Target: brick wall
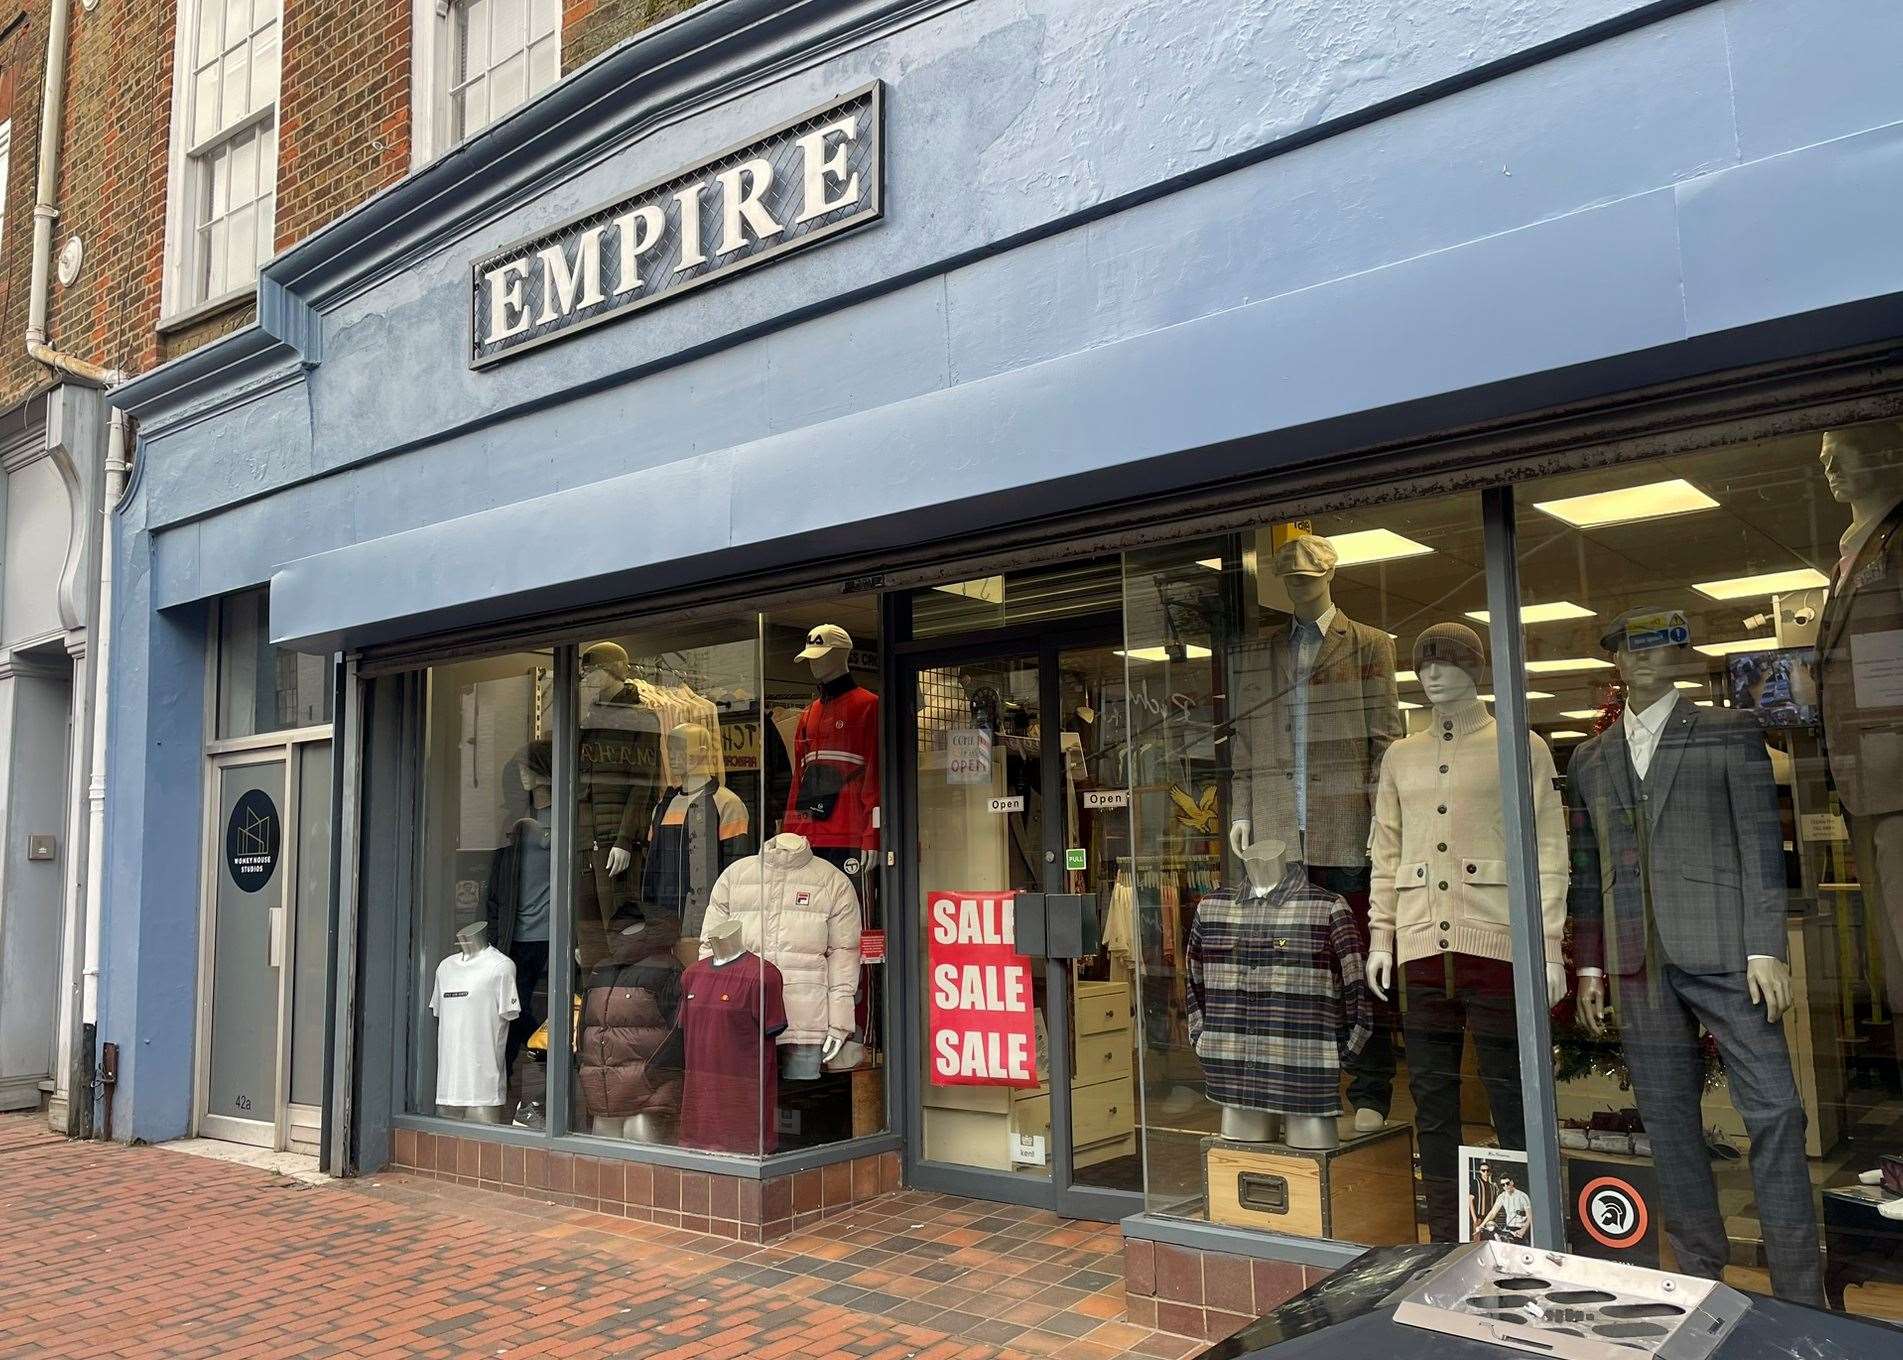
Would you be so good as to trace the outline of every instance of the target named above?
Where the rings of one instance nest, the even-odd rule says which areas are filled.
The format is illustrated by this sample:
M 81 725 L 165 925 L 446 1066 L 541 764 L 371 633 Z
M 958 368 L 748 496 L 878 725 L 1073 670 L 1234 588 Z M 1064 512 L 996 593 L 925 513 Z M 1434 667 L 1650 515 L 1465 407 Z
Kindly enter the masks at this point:
M 565 76 L 629 36 L 693 7 L 700 0 L 567 0 L 564 6 L 562 40 L 562 68 Z
M 1264 1316 L 1330 1273 L 1322 1268 L 1262 1260 L 1134 1239 L 1125 1239 L 1126 1307 L 1129 1322 L 1179 1334 L 1217 1340 L 1231 1335 L 1256 1318 Z

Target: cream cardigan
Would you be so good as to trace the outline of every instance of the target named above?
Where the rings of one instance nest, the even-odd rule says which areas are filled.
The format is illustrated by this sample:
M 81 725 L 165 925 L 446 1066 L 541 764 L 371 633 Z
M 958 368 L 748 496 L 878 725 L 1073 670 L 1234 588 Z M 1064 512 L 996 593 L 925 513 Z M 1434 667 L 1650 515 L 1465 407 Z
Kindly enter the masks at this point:
M 1452 710 L 1434 710 L 1429 727 L 1390 746 L 1382 761 L 1371 835 L 1371 951 L 1393 952 L 1401 964 L 1450 952 L 1501 960 L 1511 959 L 1506 855 L 1495 721 L 1477 698 Z M 1570 870 L 1563 806 L 1550 750 L 1540 737 L 1529 733 L 1531 779 L 1539 857 L 1539 887 L 1548 962 L 1559 963 Z

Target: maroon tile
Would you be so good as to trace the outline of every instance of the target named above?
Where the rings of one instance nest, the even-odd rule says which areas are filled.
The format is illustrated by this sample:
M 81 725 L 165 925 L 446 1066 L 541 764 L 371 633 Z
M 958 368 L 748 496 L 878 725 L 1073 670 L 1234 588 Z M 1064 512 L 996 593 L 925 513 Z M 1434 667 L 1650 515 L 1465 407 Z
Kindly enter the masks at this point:
M 1210 1341 L 1224 1340 L 1255 1320 L 1252 1315 L 1233 1313 L 1210 1308 L 1205 1310 L 1205 1323 L 1203 1335 Z
M 631 1206 L 650 1207 L 653 1203 L 653 1168 L 651 1164 L 630 1162 L 624 1165 L 624 1190 L 625 1202 Z
M 1334 1272 L 1331 1268 L 1311 1266 L 1303 1266 L 1304 1287 L 1310 1287 L 1321 1282 Z
M 600 1194 L 600 1162 L 595 1158 L 584 1156 L 577 1156 L 574 1161 L 572 1179 L 573 1191 L 579 1198 L 590 1199 L 598 1199 Z
M 519 1186 L 523 1184 L 525 1157 L 526 1149 L 513 1145 L 504 1145 L 501 1149 L 501 1174 L 499 1178 L 504 1186 Z
M 1155 1294 L 1159 1299 L 1199 1307 L 1203 1304 L 1202 1252 L 1158 1242 L 1154 1247 L 1155 1269 Z
M 404 1165 L 417 1170 L 433 1170 L 435 1135 L 425 1132 L 418 1132 L 413 1135 L 415 1140 L 410 1160 Z
M 790 1219 L 793 1209 L 793 1177 L 780 1176 L 768 1179 L 762 1184 L 762 1222 L 768 1222 Z
M 903 1187 L 903 1175 L 902 1160 L 899 1152 L 893 1151 L 880 1154 L 881 1167 L 880 1182 L 882 1192 L 893 1192 Z
M 1254 1316 L 1252 1262 L 1247 1258 L 1212 1252 L 1203 1255 L 1204 1301 L 1207 1308 L 1233 1314 Z
M 618 1160 L 602 1159 L 597 1162 L 597 1194 L 603 1206 L 603 1212 L 613 1212 L 625 1203 L 625 1164 Z
M 574 1166 L 576 1159 L 574 1154 L 550 1151 L 547 1178 L 547 1189 L 554 1195 L 568 1195 L 574 1193 Z
M 739 1221 L 740 1190 L 741 1178 L 725 1175 L 715 1175 L 711 1177 L 710 1214 L 713 1218 L 734 1221 Z M 750 1182 L 757 1186 L 758 1181 Z
M 549 1162 L 550 1154 L 546 1148 L 532 1148 L 527 1150 L 524 1171 L 524 1184 L 527 1189 L 538 1191 L 545 1190 L 549 1187 Z
M 1139 1239 L 1126 1239 L 1124 1244 L 1126 1291 L 1134 1295 L 1153 1296 L 1155 1292 L 1154 1253 L 1154 1243 Z
M 1146 1296 L 1126 1296 L 1125 1310 L 1128 1321 L 1136 1325 L 1151 1328 L 1156 1327 L 1158 1305 L 1156 1299 Z
M 500 1183 L 503 1145 L 493 1142 L 485 1142 L 480 1145 L 479 1177 L 483 1182 Z
M 764 1183 L 760 1180 L 747 1178 L 735 1178 L 737 1190 L 737 1220 L 744 1224 L 759 1225 L 763 1220 Z
M 416 1166 L 417 1141 L 418 1135 L 414 1130 L 398 1129 L 393 1133 L 391 1160 L 393 1165 L 411 1167 Z
M 678 1214 L 681 1206 L 681 1190 L 682 1174 L 678 1169 L 656 1166 L 653 1170 L 653 1204 L 656 1209 Z
M 1253 1282 L 1252 1312 L 1257 1316 L 1263 1316 L 1305 1289 L 1304 1269 L 1299 1265 L 1287 1262 L 1257 1260 L 1251 1263 Z
M 1205 1333 L 1206 1322 L 1203 1308 L 1158 1300 L 1156 1307 L 1156 1321 L 1154 1325 L 1160 1330 L 1190 1337 L 1202 1337 Z
M 823 1203 L 821 1191 L 821 1176 L 818 1170 L 803 1170 L 795 1173 L 792 1179 L 792 1207 L 795 1215 L 818 1210 Z
M 680 1225 L 683 1230 L 706 1234 L 712 1231 L 712 1223 L 708 1216 L 701 1214 L 691 1214 L 683 1212 L 680 1216 Z
M 475 1179 L 480 1177 L 481 1158 L 484 1147 L 490 1145 L 473 1140 L 463 1140 L 460 1145 L 457 1171 L 458 1175 Z
M 852 1168 L 850 1162 L 836 1162 L 821 1168 L 822 1197 L 821 1202 L 823 1207 L 830 1208 L 851 1203 L 853 1198 Z
M 657 1209 L 652 1211 L 652 1221 L 660 1226 L 676 1228 L 681 1227 L 681 1215 L 676 1211 Z
M 684 1171 L 680 1173 L 680 1209 L 684 1215 L 694 1215 L 704 1218 L 710 1214 L 711 1192 L 711 1178 L 708 1172 Z
M 740 1223 L 737 1227 L 737 1237 L 740 1242 L 755 1244 L 764 1244 L 766 1238 L 763 1226 L 756 1224 Z

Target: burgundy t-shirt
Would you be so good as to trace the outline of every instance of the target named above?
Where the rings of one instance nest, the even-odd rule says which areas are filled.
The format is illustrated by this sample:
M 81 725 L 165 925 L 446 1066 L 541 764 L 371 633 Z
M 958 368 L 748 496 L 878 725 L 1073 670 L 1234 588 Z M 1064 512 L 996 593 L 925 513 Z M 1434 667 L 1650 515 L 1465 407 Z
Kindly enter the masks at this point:
M 764 1155 L 777 1147 L 777 1057 L 775 1037 L 787 1027 L 781 971 L 751 952 L 744 952 L 721 966 L 706 958 L 689 967 L 682 976 L 680 1021 L 684 1040 L 685 1081 L 678 1127 L 681 1144 L 708 1150 Z

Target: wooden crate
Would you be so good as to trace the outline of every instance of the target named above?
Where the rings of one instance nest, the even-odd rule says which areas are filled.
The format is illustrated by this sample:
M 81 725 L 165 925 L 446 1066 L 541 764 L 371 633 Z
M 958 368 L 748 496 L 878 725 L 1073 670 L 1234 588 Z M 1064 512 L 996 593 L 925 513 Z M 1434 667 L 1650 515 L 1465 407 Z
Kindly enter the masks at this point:
M 1296 1236 L 1334 1239 L 1370 1246 L 1412 1244 L 1416 1239 L 1412 1132 L 1403 1126 L 1345 1140 L 1332 1150 L 1304 1150 L 1277 1144 L 1237 1143 L 1214 1136 L 1203 1139 L 1204 1191 L 1211 1223 L 1276 1231 Z

